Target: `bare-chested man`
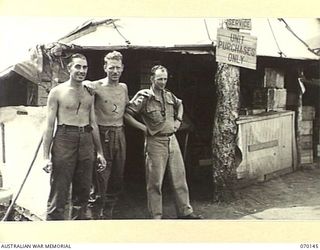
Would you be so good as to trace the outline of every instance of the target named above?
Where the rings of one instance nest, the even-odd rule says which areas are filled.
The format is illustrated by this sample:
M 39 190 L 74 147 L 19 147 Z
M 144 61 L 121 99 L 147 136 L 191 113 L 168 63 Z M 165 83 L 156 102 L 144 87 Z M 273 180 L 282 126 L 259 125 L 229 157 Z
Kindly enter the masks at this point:
M 124 68 L 122 61 L 122 54 L 116 50 L 107 54 L 104 59 L 104 70 L 106 73 L 106 77 L 97 81 L 86 84 L 93 88 L 95 95 L 95 110 L 96 118 L 100 133 L 101 142 L 105 158 L 107 162 L 107 166 L 105 170 L 101 171 L 95 171 L 96 179 L 94 179 L 96 200 L 91 204 L 94 218 L 97 219 L 111 219 L 113 210 L 123 186 L 123 177 L 126 155 L 126 142 L 124 130 L 124 113 L 126 106 L 129 101 L 127 88 L 126 84 L 119 81 Z
M 68 67 L 71 79 L 53 88 L 49 94 L 47 106 L 48 110 L 47 119 L 43 142 L 44 154 L 44 159 L 46 162 L 46 171 L 51 173 L 51 188 L 48 201 L 47 220 L 65 220 L 65 208 L 69 194 L 70 186 L 72 183 L 72 219 L 86 219 L 86 209 L 92 181 L 92 176 L 94 157 L 94 144 L 97 151 L 97 157 L 103 166 L 107 164 L 104 158 L 94 112 L 94 98 L 86 89 L 82 83 L 86 76 L 88 68 L 86 57 L 81 54 L 74 54 L 71 57 Z M 57 130 L 53 139 L 55 120 L 57 123 Z M 51 150 L 51 161 L 50 158 L 50 148 Z

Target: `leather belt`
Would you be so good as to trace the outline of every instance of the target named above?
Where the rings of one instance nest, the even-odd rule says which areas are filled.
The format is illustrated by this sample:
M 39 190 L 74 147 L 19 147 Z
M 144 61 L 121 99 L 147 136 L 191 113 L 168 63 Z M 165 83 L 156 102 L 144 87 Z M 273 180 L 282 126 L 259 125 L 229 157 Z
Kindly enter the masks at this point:
M 122 126 L 110 126 L 98 125 L 99 129 L 109 129 L 114 130 L 119 129 L 123 129 L 124 128 L 123 124 Z
M 93 129 L 90 125 L 82 126 L 78 126 L 62 124 L 63 125 L 58 125 L 58 128 L 64 129 L 66 131 L 78 132 L 82 133 L 86 132 L 88 133 L 92 131 Z
M 173 135 L 175 133 L 159 133 L 161 134 L 156 134 L 153 136 L 160 137 L 169 137 Z

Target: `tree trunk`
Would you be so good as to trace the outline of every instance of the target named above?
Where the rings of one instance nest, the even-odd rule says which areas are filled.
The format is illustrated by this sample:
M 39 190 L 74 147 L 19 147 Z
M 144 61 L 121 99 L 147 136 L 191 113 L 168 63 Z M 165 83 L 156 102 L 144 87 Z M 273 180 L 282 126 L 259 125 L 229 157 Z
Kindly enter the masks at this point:
M 234 195 L 232 187 L 232 183 L 236 178 L 236 172 L 235 155 L 237 131 L 236 119 L 238 119 L 240 86 L 240 71 L 238 67 L 222 63 L 218 63 L 218 69 L 215 78 L 217 97 L 217 103 L 213 131 L 212 143 L 213 161 L 213 175 L 214 191 L 213 198 L 215 202 L 227 201 L 231 199 Z

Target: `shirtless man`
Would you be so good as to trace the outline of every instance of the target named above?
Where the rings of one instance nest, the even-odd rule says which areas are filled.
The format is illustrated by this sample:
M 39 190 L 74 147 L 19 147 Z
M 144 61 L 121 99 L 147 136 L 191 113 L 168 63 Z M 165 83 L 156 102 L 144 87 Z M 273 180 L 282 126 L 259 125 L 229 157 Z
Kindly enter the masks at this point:
M 72 219 L 86 219 L 86 209 L 92 181 L 92 176 L 94 157 L 94 145 L 96 148 L 98 161 L 104 166 L 106 165 L 102 150 L 97 126 L 95 121 L 94 106 L 94 98 L 86 89 L 82 83 L 86 76 L 88 68 L 86 57 L 81 54 L 73 54 L 68 65 L 68 69 L 70 76 L 69 80 L 53 88 L 48 97 L 48 102 L 47 106 L 48 110 L 46 126 L 43 139 L 44 159 L 46 162 L 46 171 L 51 173 L 51 188 L 48 200 L 47 220 L 65 220 L 65 206 L 67 202 L 69 194 L 70 186 L 72 183 Z M 55 121 L 57 125 L 55 136 L 53 136 Z M 51 161 L 50 158 L 50 148 L 51 150 Z
M 100 133 L 101 142 L 103 150 L 104 156 L 107 162 L 107 168 L 103 171 L 94 171 L 95 176 L 94 181 L 96 200 L 91 204 L 93 215 L 95 219 L 111 219 L 113 210 L 123 186 L 123 177 L 126 155 L 126 142 L 124 130 L 124 111 L 129 101 L 127 88 L 126 84 L 119 81 L 124 68 L 122 61 L 122 53 L 114 51 L 107 54 L 104 59 L 104 70 L 106 73 L 106 77 L 97 81 L 85 83 L 92 88 L 95 94 L 95 110 L 96 118 Z

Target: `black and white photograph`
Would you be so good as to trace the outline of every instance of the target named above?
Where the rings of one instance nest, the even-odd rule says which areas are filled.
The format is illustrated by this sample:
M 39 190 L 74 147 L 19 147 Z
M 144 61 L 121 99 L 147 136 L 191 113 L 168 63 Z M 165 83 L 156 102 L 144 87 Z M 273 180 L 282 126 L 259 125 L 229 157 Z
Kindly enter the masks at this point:
M 215 220 L 222 221 L 312 221 L 320 219 L 320 18 L 266 17 L 181 17 L 177 18 L 85 16 L 70 17 L 0 16 L 0 32 L 7 35 L 0 38 L 0 51 L 3 58 L 0 63 L 0 222 L 30 223 L 44 221 L 107 221 L 142 220 L 191 221 L 198 223 Z

